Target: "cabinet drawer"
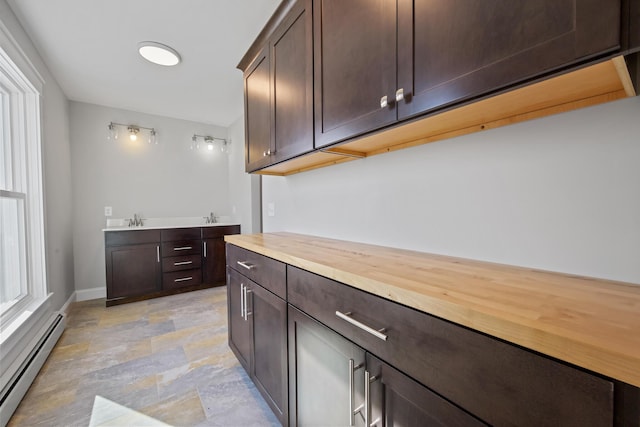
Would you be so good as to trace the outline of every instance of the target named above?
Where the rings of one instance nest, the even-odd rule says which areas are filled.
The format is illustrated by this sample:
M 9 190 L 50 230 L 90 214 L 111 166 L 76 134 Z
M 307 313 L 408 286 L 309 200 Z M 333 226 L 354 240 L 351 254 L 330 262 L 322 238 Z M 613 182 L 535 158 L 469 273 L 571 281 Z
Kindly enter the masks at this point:
M 245 249 L 233 245 L 227 244 L 227 265 L 284 299 L 286 299 L 286 264 Z
M 198 253 L 194 255 L 175 256 L 163 258 L 162 263 L 162 272 L 168 272 L 185 270 L 199 268 L 201 267 L 201 257 Z
M 165 273 L 163 275 L 163 289 L 173 289 L 191 286 L 201 284 L 202 278 L 201 269 L 191 269 L 193 270 L 188 270 Z
M 160 230 L 140 230 L 136 231 L 105 231 L 105 247 L 133 244 L 155 243 L 160 242 Z
M 162 242 L 176 241 L 193 240 L 201 238 L 201 230 L 198 226 L 198 228 L 185 228 L 165 229 L 161 230 L 161 234 Z
M 287 270 L 288 301 L 292 304 L 370 352 L 486 422 L 496 425 L 538 426 L 544 425 L 583 426 L 609 426 L 613 424 L 613 384 L 604 379 L 504 342 L 348 286 L 288 265 Z M 345 314 L 349 319 L 372 328 L 372 332 L 383 328 L 384 340 L 338 316 L 337 311 Z
M 219 238 L 223 237 L 227 235 L 238 234 L 240 233 L 240 225 L 232 225 L 228 226 L 220 226 L 202 227 L 202 239 L 209 238 Z
M 199 254 L 201 253 L 201 240 L 184 240 L 182 241 L 175 241 L 166 243 L 162 243 L 162 254 L 163 258 L 166 257 L 182 256 L 186 255 Z

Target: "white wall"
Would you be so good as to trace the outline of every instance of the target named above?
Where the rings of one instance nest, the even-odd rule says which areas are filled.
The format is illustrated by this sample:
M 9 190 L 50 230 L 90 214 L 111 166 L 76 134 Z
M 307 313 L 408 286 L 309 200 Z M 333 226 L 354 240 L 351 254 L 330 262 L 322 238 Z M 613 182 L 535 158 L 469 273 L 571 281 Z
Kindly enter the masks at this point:
M 144 217 L 173 217 L 206 216 L 212 211 L 219 215 L 230 215 L 228 176 L 229 157 L 218 150 L 190 150 L 191 137 L 194 133 L 227 139 L 227 128 L 76 102 L 70 102 L 72 171 L 74 199 L 73 208 L 75 279 L 76 290 L 105 287 L 104 237 L 101 229 L 105 227 L 104 206 L 112 206 L 114 218 L 127 218 L 138 212 Z M 158 133 L 158 145 L 148 144 L 146 133 L 134 143 L 129 140 L 125 130 L 121 130 L 119 140 L 107 141 L 107 126 L 111 121 L 155 128 Z
M 45 209 L 45 233 L 47 276 L 48 291 L 53 293 L 51 309 L 59 310 L 74 291 L 72 224 L 72 201 L 70 163 L 69 118 L 68 101 L 38 53 L 33 44 L 5 0 L 0 0 L 0 25 L 19 46 L 44 79 L 44 84 L 41 102 L 42 120 L 42 151 Z M 1 36 L 2 45 L 6 48 L 4 35 Z
M 640 283 L 640 96 L 629 99 L 364 159 L 287 177 L 263 177 L 263 231 L 289 231 L 563 272 Z M 275 203 L 275 217 L 265 216 L 268 202 Z
M 238 215 L 241 223 L 241 232 L 245 234 L 253 233 L 257 233 L 261 231 L 261 196 L 260 192 L 261 180 L 259 175 L 251 175 L 245 173 L 245 160 L 244 143 L 245 139 L 244 130 L 244 117 L 240 116 L 228 129 L 228 135 L 231 142 L 229 157 L 229 187 L 231 208 L 233 214 Z

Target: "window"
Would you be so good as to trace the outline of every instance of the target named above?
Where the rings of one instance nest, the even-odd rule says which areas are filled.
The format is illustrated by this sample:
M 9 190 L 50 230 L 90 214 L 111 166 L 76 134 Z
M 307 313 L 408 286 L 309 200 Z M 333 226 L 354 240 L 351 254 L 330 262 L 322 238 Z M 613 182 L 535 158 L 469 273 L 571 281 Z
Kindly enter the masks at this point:
M 3 333 L 15 319 L 24 319 L 25 312 L 33 312 L 35 306 L 47 296 L 44 251 L 44 230 L 40 133 L 40 93 L 1 47 L 0 49 L 0 270 L 0 325 Z

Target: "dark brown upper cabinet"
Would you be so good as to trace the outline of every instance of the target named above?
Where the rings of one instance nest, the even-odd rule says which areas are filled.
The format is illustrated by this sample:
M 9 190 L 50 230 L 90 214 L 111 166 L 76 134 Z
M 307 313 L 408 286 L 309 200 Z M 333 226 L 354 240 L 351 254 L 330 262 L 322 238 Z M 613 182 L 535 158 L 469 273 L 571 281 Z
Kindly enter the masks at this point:
M 245 151 L 246 171 L 250 172 L 259 169 L 268 165 L 270 160 L 267 154 L 271 147 L 271 93 L 270 70 L 268 46 L 265 47 L 246 70 L 244 76 L 245 110 L 245 128 L 246 138 Z
M 390 98 L 396 87 L 396 0 L 315 0 L 314 5 L 314 72 L 315 94 L 315 146 L 320 147 L 396 122 L 396 113 Z M 386 95 L 388 107 L 381 107 Z
M 459 101 L 483 95 L 591 58 L 620 48 L 620 0 L 531 0 L 523 1 L 497 0 L 398 0 L 398 118 L 402 119 Z
M 293 6 L 270 37 L 268 42 L 246 70 L 244 75 L 245 83 L 246 162 L 246 170 L 250 172 L 313 150 L 313 60 L 312 9 L 311 0 L 299 0 Z
M 620 0 L 530 0 L 514 2 L 507 0 L 315 0 L 314 5 L 314 29 L 315 133 L 316 147 L 326 146 L 394 123 L 400 120 L 459 102 L 490 94 L 602 54 L 620 49 Z

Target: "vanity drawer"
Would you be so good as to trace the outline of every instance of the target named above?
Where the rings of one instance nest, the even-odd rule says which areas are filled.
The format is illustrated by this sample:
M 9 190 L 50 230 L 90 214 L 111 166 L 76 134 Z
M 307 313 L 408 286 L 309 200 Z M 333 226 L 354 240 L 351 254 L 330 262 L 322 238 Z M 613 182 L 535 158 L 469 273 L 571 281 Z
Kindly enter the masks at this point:
M 602 378 L 502 341 L 326 278 L 288 265 L 287 270 L 288 302 L 406 374 L 488 423 L 495 425 L 537 426 L 544 425 L 583 426 L 609 426 L 613 424 L 613 383 Z
M 183 228 L 165 229 L 161 230 L 161 234 L 162 242 L 177 241 L 192 240 L 201 239 L 201 230 L 198 226 L 198 228 Z
M 181 241 L 174 241 L 170 242 L 162 243 L 162 254 L 163 258 L 166 257 L 182 256 L 186 255 L 199 254 L 201 253 L 201 240 L 185 240 Z
M 192 269 L 201 267 L 201 257 L 200 254 L 177 256 L 163 258 L 162 263 L 162 271 L 167 272 L 178 271 Z
M 160 242 L 160 230 L 128 230 L 126 231 L 109 231 L 105 232 L 105 246 L 109 247 L 114 246 L 136 244 L 155 243 Z
M 221 238 L 227 235 L 240 234 L 240 225 L 230 225 L 228 226 L 216 226 L 202 227 L 202 239 L 209 238 Z
M 286 300 L 286 264 L 245 249 L 227 243 L 227 265 L 282 298 Z
M 186 287 L 201 284 L 202 280 L 202 276 L 201 269 L 197 269 L 187 270 L 165 273 L 163 275 L 163 289 L 173 289 Z

